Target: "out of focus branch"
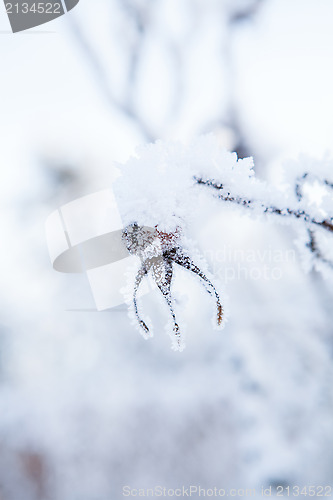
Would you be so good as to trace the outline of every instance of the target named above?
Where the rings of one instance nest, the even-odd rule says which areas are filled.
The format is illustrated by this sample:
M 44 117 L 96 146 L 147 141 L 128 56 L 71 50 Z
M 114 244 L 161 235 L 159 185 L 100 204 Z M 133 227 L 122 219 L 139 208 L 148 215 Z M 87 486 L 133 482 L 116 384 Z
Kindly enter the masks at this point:
M 315 257 L 315 258 L 319 260 L 328 266 L 332 269 L 333 269 L 333 262 L 328 259 L 323 255 L 318 246 L 315 234 L 310 228 L 308 231 L 309 239 L 308 244 L 307 242 L 306 246 Z
M 223 61 L 226 67 L 226 78 L 228 102 L 227 110 L 219 120 L 220 124 L 229 128 L 232 132 L 235 138 L 232 150 L 236 152 L 239 158 L 244 158 L 253 155 L 253 148 L 249 144 L 246 131 L 245 131 L 240 117 L 239 100 L 236 94 L 237 82 L 237 77 L 235 65 L 235 55 L 233 50 L 234 46 L 233 41 L 238 28 L 242 24 L 246 22 L 252 22 L 260 9 L 265 0 L 250 0 L 247 2 L 235 2 L 230 4 L 226 26 L 227 33 L 226 40 L 222 53 Z
M 133 103 L 133 99 L 127 99 L 121 100 L 116 97 L 110 85 L 105 68 L 97 53 L 88 37 L 73 16 L 71 16 L 71 29 L 77 43 L 89 65 L 93 74 L 94 74 L 96 82 L 101 92 L 104 96 L 108 105 L 121 111 L 124 115 L 135 123 L 139 129 L 145 141 L 150 142 L 154 142 L 156 138 L 142 118 L 136 111 Z M 133 55 L 132 60 L 132 69 L 136 64 L 136 59 Z
M 328 188 L 333 189 L 333 183 L 325 179 L 319 179 L 316 175 L 305 172 L 301 177 L 296 180 L 295 193 L 299 201 L 301 201 L 303 197 L 303 192 L 302 188 L 306 180 L 315 180 L 319 182 Z M 329 260 L 323 255 L 318 246 L 316 235 L 314 231 L 310 229 L 308 229 L 309 242 L 305 245 L 315 257 L 326 265 L 333 269 L 333 262 Z
M 246 21 L 252 20 L 261 6 L 265 0 L 254 0 L 245 5 L 237 7 L 237 5 L 232 10 L 229 17 L 230 23 L 235 24 Z

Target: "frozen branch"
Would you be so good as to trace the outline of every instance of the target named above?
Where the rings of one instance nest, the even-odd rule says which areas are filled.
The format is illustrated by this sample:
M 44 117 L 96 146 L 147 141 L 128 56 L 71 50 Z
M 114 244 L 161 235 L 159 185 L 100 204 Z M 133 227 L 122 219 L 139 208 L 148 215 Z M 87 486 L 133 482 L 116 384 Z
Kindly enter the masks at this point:
M 204 185 L 213 189 L 219 193 L 218 197 L 222 200 L 237 204 L 250 209 L 257 207 L 261 207 L 263 212 L 267 214 L 276 214 L 285 217 L 292 217 L 314 225 L 319 226 L 328 231 L 333 232 L 333 225 L 332 220 L 325 220 L 319 221 L 303 210 L 296 210 L 288 208 L 281 208 L 274 206 L 266 206 L 262 201 L 242 198 L 238 196 L 233 196 L 228 191 L 225 195 L 222 191 L 224 190 L 224 185 L 211 180 L 195 177 L 195 181 L 200 185 Z

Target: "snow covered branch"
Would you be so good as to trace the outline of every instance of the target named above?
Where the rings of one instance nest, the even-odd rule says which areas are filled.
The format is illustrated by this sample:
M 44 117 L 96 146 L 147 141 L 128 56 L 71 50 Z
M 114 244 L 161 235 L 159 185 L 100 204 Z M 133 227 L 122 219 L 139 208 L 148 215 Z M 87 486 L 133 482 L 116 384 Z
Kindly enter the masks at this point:
M 320 228 L 331 233 L 333 232 L 333 221 L 332 217 L 327 217 L 327 213 L 322 210 L 322 218 L 318 217 L 318 211 L 315 215 L 311 214 L 311 207 L 303 208 L 299 208 L 279 207 L 257 199 L 246 198 L 231 194 L 228 190 L 226 190 L 223 184 L 210 179 L 204 179 L 200 177 L 194 177 L 194 180 L 200 185 L 206 186 L 216 192 L 220 200 L 236 204 L 251 210 L 258 209 L 264 214 L 271 214 L 280 216 L 284 218 L 296 219 L 305 223 L 307 228 L 308 240 L 305 244 L 305 248 L 311 252 L 314 261 L 318 260 L 327 267 L 333 269 L 333 257 L 328 257 L 324 255 L 318 243 L 315 228 Z M 333 183 L 325 178 L 321 178 L 309 172 L 306 172 L 296 179 L 295 186 L 295 192 L 298 202 L 301 203 L 304 197 L 303 188 L 306 182 L 319 184 L 333 190 Z
M 329 176 L 331 169 L 330 161 L 318 161 L 311 166 L 317 171 L 316 176 L 309 171 L 300 174 L 302 166 L 311 167 L 302 161 L 288 166 L 289 180 L 279 186 L 270 185 L 256 177 L 252 158 L 238 159 L 236 154 L 224 150 L 213 135 L 200 137 L 187 146 L 175 142 L 159 141 L 139 149 L 136 156 L 120 167 L 122 173 L 115 185 L 116 195 L 126 227 L 124 235 L 128 247 L 131 251 L 135 242 L 137 248 L 134 253 L 141 258 L 141 267 L 135 280 L 134 301 L 135 314 L 140 326 L 149 331 L 139 315 L 136 300 L 136 291 L 144 275 L 151 273 L 158 287 L 166 299 L 174 321 L 173 334 L 180 335 L 172 304 L 171 288 L 174 264 L 180 265 L 195 273 L 208 284 L 207 291 L 217 299 L 218 324 L 222 324 L 223 308 L 213 282 L 214 277 L 208 278 L 207 273 L 203 273 L 192 256 L 195 247 L 186 236 L 189 224 L 207 204 L 207 198 L 226 202 L 230 210 L 234 207 L 245 208 L 256 217 L 266 216 L 294 224 L 296 230 L 302 234 L 303 242 L 297 241 L 306 269 L 315 268 L 325 273 L 327 267 L 333 269 L 333 247 L 331 237 L 333 230 L 333 207 L 331 191 L 333 183 Z
M 302 220 L 305 222 L 319 226 L 328 231 L 333 232 L 333 225 L 332 220 L 325 220 L 319 221 L 317 220 L 304 210 L 297 210 L 289 208 L 281 208 L 274 206 L 268 206 L 264 203 L 258 200 L 245 199 L 237 196 L 233 196 L 230 192 L 224 193 L 224 188 L 223 184 L 217 183 L 211 180 L 194 177 L 195 181 L 200 185 L 204 185 L 222 193 L 218 195 L 221 200 L 234 203 L 250 209 L 261 207 L 263 214 L 276 214 L 285 217 L 291 217 Z M 332 187 L 328 181 L 324 180 L 323 183 Z M 304 174 L 305 179 L 308 174 Z

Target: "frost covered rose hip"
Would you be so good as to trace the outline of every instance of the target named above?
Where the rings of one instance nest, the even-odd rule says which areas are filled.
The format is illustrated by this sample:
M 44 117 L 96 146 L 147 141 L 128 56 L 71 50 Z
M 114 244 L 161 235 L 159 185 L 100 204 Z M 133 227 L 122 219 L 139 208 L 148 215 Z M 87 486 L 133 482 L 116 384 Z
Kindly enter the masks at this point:
M 136 317 L 140 326 L 147 337 L 149 333 L 149 328 L 139 315 L 136 297 L 138 290 L 143 278 L 150 272 L 156 284 L 163 295 L 169 307 L 173 322 L 173 332 L 176 338 L 178 350 L 182 348 L 180 331 L 173 308 L 173 302 L 171 292 L 171 286 L 173 274 L 173 264 L 175 263 L 197 275 L 204 282 L 207 292 L 212 295 L 214 293 L 216 299 L 217 313 L 217 324 L 221 326 L 223 317 L 223 310 L 218 293 L 212 283 L 184 251 L 180 244 L 181 231 L 179 227 L 173 232 L 167 232 L 160 230 L 157 225 L 154 229 L 148 227 L 140 226 L 135 222 L 124 229 L 122 237 L 129 252 L 141 258 L 141 266 L 135 278 L 133 294 L 133 302 Z

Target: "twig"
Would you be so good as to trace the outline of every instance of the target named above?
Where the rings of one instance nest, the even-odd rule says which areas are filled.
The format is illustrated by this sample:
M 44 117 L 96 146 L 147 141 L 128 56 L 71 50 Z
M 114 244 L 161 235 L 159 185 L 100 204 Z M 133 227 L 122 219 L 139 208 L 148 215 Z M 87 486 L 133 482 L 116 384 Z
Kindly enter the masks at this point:
M 311 216 L 303 210 L 295 210 L 288 208 L 283 209 L 273 206 L 267 207 L 261 202 L 255 201 L 233 196 L 228 192 L 227 195 L 219 194 L 219 198 L 224 201 L 228 201 L 251 209 L 257 204 L 260 203 L 263 209 L 263 213 L 275 214 L 280 215 L 283 217 L 293 217 L 314 225 L 319 226 L 328 231 L 333 232 L 333 224 L 331 220 L 318 221 Z M 220 184 L 208 179 L 206 180 L 198 177 L 194 177 L 194 180 L 200 185 L 204 185 L 214 189 L 217 191 L 221 192 L 224 188 L 223 184 Z

